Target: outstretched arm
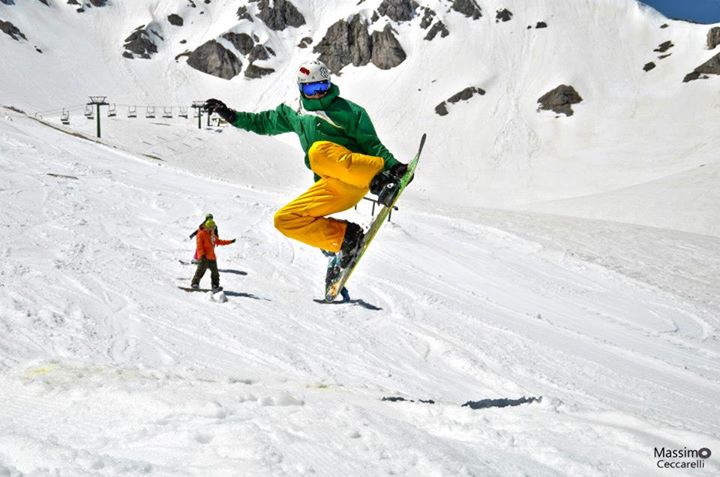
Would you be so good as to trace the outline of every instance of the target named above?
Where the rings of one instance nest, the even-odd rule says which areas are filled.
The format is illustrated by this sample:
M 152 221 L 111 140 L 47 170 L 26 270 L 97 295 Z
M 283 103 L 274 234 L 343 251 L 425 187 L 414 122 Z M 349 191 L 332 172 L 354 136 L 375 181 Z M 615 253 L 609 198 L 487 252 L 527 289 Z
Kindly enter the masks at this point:
M 239 112 L 229 108 L 221 101 L 216 99 L 208 99 L 205 104 L 205 110 L 211 113 L 216 113 L 226 121 L 236 127 L 260 134 L 267 135 L 274 135 L 293 131 L 291 121 L 292 115 L 296 114 L 292 109 L 287 106 L 282 104 L 274 110 L 263 111 L 259 113 Z

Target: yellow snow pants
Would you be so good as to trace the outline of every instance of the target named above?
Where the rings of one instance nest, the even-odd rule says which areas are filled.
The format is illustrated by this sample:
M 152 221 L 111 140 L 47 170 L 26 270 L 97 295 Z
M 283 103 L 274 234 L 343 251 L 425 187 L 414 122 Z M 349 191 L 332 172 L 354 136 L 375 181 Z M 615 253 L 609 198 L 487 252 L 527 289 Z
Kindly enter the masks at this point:
M 274 217 L 275 228 L 288 237 L 331 252 L 338 252 L 341 248 L 348 222 L 325 217 L 350 208 L 361 200 L 369 190 L 369 185 L 374 176 L 383 169 L 384 162 L 383 158 L 352 152 L 344 147 L 328 141 L 316 141 L 309 150 L 308 155 L 311 168 L 320 178 L 312 187 L 279 210 Z

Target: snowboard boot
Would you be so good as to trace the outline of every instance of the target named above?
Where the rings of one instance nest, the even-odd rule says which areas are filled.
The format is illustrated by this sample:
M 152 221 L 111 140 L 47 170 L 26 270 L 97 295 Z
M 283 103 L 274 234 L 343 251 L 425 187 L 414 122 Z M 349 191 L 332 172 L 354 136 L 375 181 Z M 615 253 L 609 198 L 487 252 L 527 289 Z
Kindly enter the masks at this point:
M 347 303 L 351 300 L 349 292 L 346 287 L 343 287 L 340 293 L 342 297 L 342 301 L 343 303 Z
M 199 284 L 195 283 L 192 283 L 191 286 L 192 289 L 197 289 L 199 288 Z
M 392 169 L 383 171 L 377 174 L 370 183 L 370 189 L 371 193 L 378 196 L 377 202 L 385 206 L 390 206 L 398 193 L 400 185 L 400 181 L 407 169 L 406 164 L 396 164 Z
M 216 286 L 212 287 L 211 292 L 214 293 L 212 294 L 217 293 L 223 290 L 223 287 L 218 285 L 219 286 Z
M 352 262 L 359 251 L 363 241 L 364 235 L 363 229 L 357 224 L 349 222 L 345 234 L 341 249 L 338 255 L 340 268 L 347 268 Z

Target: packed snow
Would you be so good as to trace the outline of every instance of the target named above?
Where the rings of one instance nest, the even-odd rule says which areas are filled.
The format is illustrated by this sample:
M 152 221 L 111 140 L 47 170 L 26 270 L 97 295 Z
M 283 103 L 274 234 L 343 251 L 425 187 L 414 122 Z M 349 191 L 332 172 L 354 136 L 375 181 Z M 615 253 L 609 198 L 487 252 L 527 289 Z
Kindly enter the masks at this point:
M 683 85 L 681 77 L 709 56 L 701 47 L 707 27 L 670 21 L 633 1 L 523 2 L 480 2 L 486 16 L 474 23 L 456 13 L 445 13 L 451 36 L 429 44 L 407 24 L 398 27 L 409 60 L 393 70 L 348 67 L 337 81 L 345 95 L 367 107 L 383 140 L 403 162 L 410 159 L 423 131 L 429 138 L 416 178 L 349 282 L 351 302 L 322 304 L 325 259 L 320 252 L 281 236 L 273 227 L 273 213 L 309 186 L 311 179 L 294 136 L 265 137 L 185 118 L 127 118 L 127 106 L 119 106 L 116 118 L 102 117 L 102 139 L 95 138 L 95 123 L 74 112 L 69 126 L 60 123 L 60 110 L 102 93 L 121 105 L 182 104 L 209 96 L 221 97 L 237 108 L 260 110 L 294 98 L 294 66 L 313 53 L 291 48 L 306 31 L 279 33 L 278 73 L 260 81 L 218 80 L 174 62 L 173 45 L 151 61 L 130 63 L 120 58 L 120 41 L 137 25 L 178 10 L 174 2 L 158 1 L 145 10 L 124 2 L 78 14 L 58 2 L 0 5 L 0 18 L 14 21 L 31 39 L 25 44 L 1 35 L 0 105 L 0 119 L 0 400 L 0 476 L 144 475 L 713 475 L 720 472 L 720 246 L 717 138 L 718 77 Z M 238 238 L 235 244 L 217 249 L 223 293 L 187 293 L 176 287 L 189 285 L 194 242 L 188 238 L 208 211 L 214 213 L 222 239 Z M 233 27 L 238 2 L 214 1 L 181 33 L 196 45 Z M 575 84 L 585 99 L 571 119 L 536 110 L 536 98 L 564 80 Z M 340 1 L 335 14 L 321 12 L 322 1 L 296 1 L 318 38 L 338 17 L 356 11 L 355 1 Z M 655 449 L 711 449 L 702 469 L 659 468 Z M 449 117 L 435 116 L 434 105 L 473 82 L 487 89 L 487 96 L 452 106 Z M 641 69 L 652 49 L 671 36 L 677 45 L 652 78 Z M 366 225 L 372 220 L 370 202 L 340 215 Z M 511 23 L 495 25 L 493 12 L 504 5 L 516 14 Z M 541 19 L 549 22 L 548 30 L 525 29 Z M 371 12 L 379 0 L 359 6 Z

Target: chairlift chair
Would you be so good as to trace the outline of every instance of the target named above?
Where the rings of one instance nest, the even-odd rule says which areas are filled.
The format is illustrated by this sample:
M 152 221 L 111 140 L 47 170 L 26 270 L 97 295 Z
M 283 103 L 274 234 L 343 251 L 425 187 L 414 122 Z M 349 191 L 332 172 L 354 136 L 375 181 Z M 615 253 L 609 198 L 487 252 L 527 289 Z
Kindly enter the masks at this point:
M 91 104 L 87 104 L 85 107 L 85 112 L 84 114 L 87 119 L 94 119 L 94 109 Z
M 65 109 L 63 109 L 61 117 L 61 120 L 62 124 L 67 125 L 69 125 L 70 124 L 69 113 L 70 112 Z
M 109 107 L 108 112 L 108 117 L 116 117 L 117 114 L 116 110 L 116 106 L 115 104 L 111 104 Z
M 128 112 L 127 117 L 130 118 L 136 118 L 137 116 L 137 110 L 136 106 L 129 106 L 128 108 Z
M 188 108 L 186 107 L 181 107 L 183 106 L 179 107 L 179 111 L 178 115 L 183 118 L 187 119 L 188 117 Z
M 155 118 L 155 107 L 153 106 L 148 106 L 146 110 L 146 118 L 153 119 Z
M 163 118 L 171 119 L 173 116 L 172 107 L 164 107 L 163 110 Z

